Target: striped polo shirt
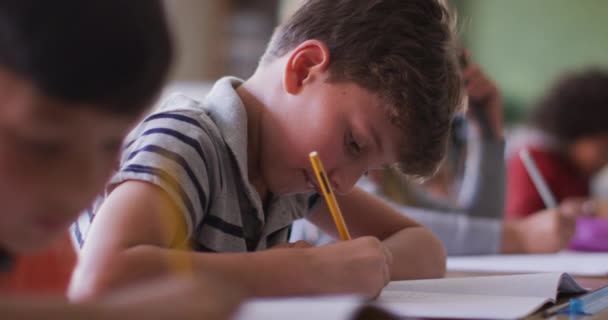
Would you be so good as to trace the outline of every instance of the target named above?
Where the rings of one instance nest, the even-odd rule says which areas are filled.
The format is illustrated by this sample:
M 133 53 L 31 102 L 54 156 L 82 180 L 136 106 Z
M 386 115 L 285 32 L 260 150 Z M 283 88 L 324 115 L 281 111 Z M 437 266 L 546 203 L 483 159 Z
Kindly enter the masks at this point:
M 247 117 L 246 110 L 235 89 L 243 82 L 239 79 L 227 77 L 218 80 L 202 103 L 182 95 L 173 96 L 164 103 L 160 110 L 150 115 L 137 127 L 127 137 L 120 164 L 120 168 L 110 181 L 107 190 L 127 180 L 139 180 L 157 185 L 165 191 L 183 214 L 191 243 L 196 250 L 208 252 L 240 252 L 261 250 L 287 240 L 289 227 L 294 220 L 305 216 L 308 211 L 309 199 L 319 199 L 308 194 L 275 196 L 263 206 L 260 196 L 248 180 L 247 151 Z M 81 246 L 86 239 L 86 232 L 104 198 L 100 197 L 90 210 L 81 216 L 72 228 L 75 238 Z

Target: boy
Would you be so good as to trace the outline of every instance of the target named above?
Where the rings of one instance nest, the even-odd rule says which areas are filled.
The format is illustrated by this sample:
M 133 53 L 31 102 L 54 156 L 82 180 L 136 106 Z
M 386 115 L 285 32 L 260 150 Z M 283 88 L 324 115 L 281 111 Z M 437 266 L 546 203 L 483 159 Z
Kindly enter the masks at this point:
M 461 87 L 450 14 L 439 1 L 419 0 L 309 0 L 283 25 L 278 28 L 254 75 L 246 81 L 228 77 L 218 81 L 203 104 L 184 97 L 167 102 L 164 110 L 147 118 L 129 137 L 118 174 L 109 182 L 108 195 L 98 210 L 90 230 L 79 224 L 74 227 L 81 234 L 87 233 L 71 291 L 73 297 L 90 297 L 140 277 L 167 273 L 176 259 L 189 260 L 193 269 L 219 271 L 249 288 L 256 295 L 355 293 L 375 296 L 389 280 L 441 277 L 445 269 L 445 250 L 430 232 L 352 185 L 367 171 L 399 162 L 404 173 L 422 176 L 433 173 L 444 154 L 452 115 L 460 101 Z M 289 226 L 297 218 L 306 217 L 326 231 L 337 233 L 325 204 L 319 196 L 307 154 L 317 150 L 335 189 L 353 240 L 315 248 L 303 246 L 265 250 L 287 240 Z M 177 250 L 188 243 L 196 252 Z M 119 261 L 123 267 L 113 268 L 108 264 Z
M 123 137 L 159 90 L 168 71 L 171 54 L 170 40 L 160 1 L 126 1 L 116 0 L 94 1 L 68 0 L 49 1 L 21 0 L 0 2 L 0 198 L 3 208 L 0 212 L 0 276 L 10 278 L 15 270 L 15 261 L 20 255 L 33 254 L 53 244 L 65 232 L 80 210 L 86 207 L 103 186 L 113 169 Z M 130 318 L 162 319 L 166 318 L 199 319 L 204 316 L 227 317 L 235 308 L 238 301 L 232 291 L 211 281 L 193 281 L 189 279 L 176 279 L 129 290 L 97 302 L 72 305 L 58 300 L 18 297 L 10 288 L 0 287 L 0 319 L 87 319 Z M 39 264 L 37 268 L 43 274 L 49 266 Z M 168 309 L 164 303 L 175 305 L 179 310 Z M 206 298 L 212 305 L 199 303 Z

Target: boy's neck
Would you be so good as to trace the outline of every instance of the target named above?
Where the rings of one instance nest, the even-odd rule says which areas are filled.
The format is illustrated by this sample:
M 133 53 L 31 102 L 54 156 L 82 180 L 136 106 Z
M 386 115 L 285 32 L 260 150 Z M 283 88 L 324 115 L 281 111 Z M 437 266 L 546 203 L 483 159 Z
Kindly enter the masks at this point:
M 261 173 L 260 157 L 261 139 L 261 117 L 264 110 L 264 104 L 256 94 L 256 90 L 249 80 L 236 89 L 237 93 L 242 101 L 247 113 L 247 154 L 248 180 L 254 187 L 259 194 L 261 200 L 264 201 L 268 193 L 268 190 Z

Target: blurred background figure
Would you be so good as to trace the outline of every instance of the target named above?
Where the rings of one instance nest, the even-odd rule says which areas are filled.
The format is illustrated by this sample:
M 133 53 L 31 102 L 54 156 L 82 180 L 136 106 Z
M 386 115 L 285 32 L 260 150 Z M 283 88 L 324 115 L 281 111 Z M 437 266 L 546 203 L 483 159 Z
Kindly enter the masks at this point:
M 523 148 L 527 148 L 552 192 L 558 202 L 574 197 L 585 198 L 590 196 L 590 181 L 608 162 L 608 73 L 599 69 L 589 69 L 585 71 L 566 73 L 554 84 L 540 100 L 532 111 L 525 127 L 513 132 L 510 143 L 508 159 L 508 188 L 507 217 L 512 218 L 521 218 L 545 207 L 517 152 Z
M 608 250 L 608 208 L 604 199 L 598 197 L 591 199 L 591 180 L 604 168 L 608 161 L 608 73 L 597 68 L 593 68 L 582 71 L 566 73 L 555 82 L 531 112 L 526 126 L 513 131 L 511 138 L 508 159 L 507 219 L 515 220 L 525 218 L 544 208 L 545 204 L 518 154 L 525 147 L 534 161 L 556 201 L 564 203 L 571 215 L 578 216 L 575 236 L 570 248 L 585 250 Z

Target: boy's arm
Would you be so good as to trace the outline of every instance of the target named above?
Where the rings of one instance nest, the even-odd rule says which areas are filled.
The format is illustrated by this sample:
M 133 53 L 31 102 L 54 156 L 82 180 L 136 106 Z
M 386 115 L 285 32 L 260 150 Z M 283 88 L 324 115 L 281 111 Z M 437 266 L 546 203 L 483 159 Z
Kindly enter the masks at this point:
M 127 181 L 116 187 L 108 197 L 100 209 L 92 225 L 80 256 L 79 264 L 74 273 L 70 290 L 71 298 L 80 299 L 93 297 L 122 286 L 174 273 L 183 272 L 220 274 L 241 285 L 252 295 L 281 295 L 339 293 L 360 293 L 373 296 L 389 281 L 387 252 L 379 241 L 371 237 L 363 238 L 344 243 L 315 248 L 276 249 L 250 253 L 198 253 L 172 247 L 183 241 L 185 226 L 182 214 L 177 212 L 168 195 L 156 185 L 138 181 Z
M 466 255 L 495 254 L 501 251 L 501 242 L 503 238 L 503 220 L 495 218 L 493 219 L 471 216 L 463 212 L 444 212 L 415 207 L 404 206 L 391 204 L 392 207 L 407 215 L 426 227 L 433 232 L 436 236 L 440 238 L 446 249 L 448 255 Z
M 46 319 L 96 320 L 115 319 L 146 319 L 150 320 L 161 319 L 227 319 L 236 312 L 244 296 L 244 292 L 238 287 L 220 282 L 214 279 L 202 277 L 175 277 L 166 280 L 149 283 L 144 286 L 134 286 L 103 299 L 92 302 L 76 303 L 68 303 L 64 300 L 48 298 L 0 297 L 0 319 L 7 319 L 39 320 Z
M 380 199 L 356 187 L 353 191 L 346 195 L 337 196 L 346 224 L 352 237 L 373 236 L 378 238 L 392 253 L 393 259 L 390 268 L 392 280 L 441 277 L 444 275 L 446 266 L 446 254 L 442 243 L 428 230 L 394 209 Z M 308 219 L 325 231 L 338 238 L 335 224 L 324 202 Z
M 0 318 L 5 319 L 42 320 L 43 319 L 57 319 L 90 320 L 105 319 L 110 315 L 102 308 L 86 304 L 81 304 L 71 305 L 62 301 L 47 301 L 33 300 L 22 298 L 0 298 Z

